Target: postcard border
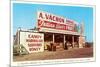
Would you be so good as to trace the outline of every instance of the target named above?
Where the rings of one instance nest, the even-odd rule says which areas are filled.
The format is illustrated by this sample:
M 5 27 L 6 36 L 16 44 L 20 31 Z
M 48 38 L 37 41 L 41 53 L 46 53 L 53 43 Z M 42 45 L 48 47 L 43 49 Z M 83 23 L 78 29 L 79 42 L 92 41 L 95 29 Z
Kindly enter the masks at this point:
M 26 1 L 28 2 L 24 1 L 25 2 L 21 1 L 11 1 L 11 10 L 10 8 L 11 11 L 10 16 L 11 14 L 10 18 L 11 16 L 10 23 L 11 21 L 10 26 L 10 33 L 11 31 L 10 36 L 11 40 L 10 38 L 11 41 L 10 42 L 11 46 L 10 44 L 10 53 L 11 51 L 10 56 L 11 54 L 10 58 L 11 66 L 22 66 L 26 65 L 24 66 L 31 65 L 43 65 L 46 64 L 44 65 L 49 64 L 55 64 L 70 63 L 74 63 L 87 62 L 96 61 L 96 33 L 95 35 L 96 29 L 96 19 L 95 21 L 96 15 L 96 6 L 94 5 L 90 5 L 76 4 L 62 3 L 52 3 L 42 2 L 38 2 L 35 1 L 33 2 L 34 1 L 30 2 Z M 59 59 L 55 60 L 57 59 L 53 60 L 45 60 L 31 61 L 16 62 L 13 62 L 12 50 L 13 52 L 12 48 L 13 44 L 12 46 L 13 42 L 13 28 L 12 30 L 13 26 L 13 10 L 12 6 L 13 8 L 13 3 L 22 3 L 35 4 L 39 4 L 52 5 L 56 5 L 63 6 L 61 5 L 66 6 L 75 6 L 88 7 L 92 7 L 93 9 L 93 37 L 94 43 L 93 48 L 94 46 L 93 51 L 93 57 L 91 58 L 81 58 L 67 59 Z

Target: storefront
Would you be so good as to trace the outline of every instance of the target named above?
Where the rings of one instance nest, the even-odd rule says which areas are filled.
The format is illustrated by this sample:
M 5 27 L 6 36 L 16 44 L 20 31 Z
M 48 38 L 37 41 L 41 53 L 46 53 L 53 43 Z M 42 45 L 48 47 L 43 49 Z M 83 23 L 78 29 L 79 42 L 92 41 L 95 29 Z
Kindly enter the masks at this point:
M 41 11 L 38 12 L 38 17 L 37 26 L 38 30 L 40 33 L 44 33 L 44 39 L 45 49 L 47 49 L 47 45 L 51 45 L 49 44 L 52 43 L 56 45 L 56 47 L 59 47 L 64 48 L 64 45 L 66 41 L 69 45 L 67 46 L 72 48 L 76 47 L 79 47 L 79 38 L 81 34 L 79 32 L 78 27 L 78 23 L 72 20 L 64 18 L 64 17 L 59 16 L 49 13 Z

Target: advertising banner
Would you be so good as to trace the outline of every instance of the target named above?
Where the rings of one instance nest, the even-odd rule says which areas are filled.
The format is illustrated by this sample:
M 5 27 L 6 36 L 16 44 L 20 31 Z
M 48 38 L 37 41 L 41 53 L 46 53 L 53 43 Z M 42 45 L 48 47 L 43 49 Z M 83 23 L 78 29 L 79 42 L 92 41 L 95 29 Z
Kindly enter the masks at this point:
M 74 32 L 78 32 L 75 30 L 76 26 L 75 22 L 72 20 L 67 19 L 59 16 L 55 15 L 45 12 L 41 11 L 40 13 L 38 10 L 38 19 L 37 23 L 38 21 L 37 27 L 41 30 L 42 29 L 43 31 L 43 28 L 51 29 L 60 30 L 69 31 Z M 54 31 L 53 30 L 53 32 L 54 32 Z
M 23 45 L 29 53 L 38 52 L 43 52 L 44 50 L 44 35 L 42 33 L 38 33 L 26 32 L 20 32 L 20 45 Z

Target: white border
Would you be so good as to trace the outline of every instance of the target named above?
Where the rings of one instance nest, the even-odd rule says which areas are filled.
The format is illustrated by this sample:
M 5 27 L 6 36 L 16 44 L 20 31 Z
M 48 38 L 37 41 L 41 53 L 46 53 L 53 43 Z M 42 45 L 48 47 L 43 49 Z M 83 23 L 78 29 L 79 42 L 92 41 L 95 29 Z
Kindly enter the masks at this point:
M 95 57 L 95 46 L 96 48 L 95 43 L 95 6 L 91 5 L 82 5 L 70 4 L 66 4 L 54 3 L 40 2 L 36 3 L 38 2 L 28 2 L 16 1 L 12 1 L 11 4 L 11 66 L 18 66 L 31 65 L 35 65 L 48 64 L 52 64 L 65 63 L 69 63 L 78 62 L 82 62 L 95 61 L 96 60 Z M 13 13 L 12 6 L 13 8 L 13 3 L 22 3 L 35 4 L 42 4 L 49 5 L 47 4 L 52 5 L 65 6 L 75 6 L 88 7 L 92 7 L 93 9 L 93 26 L 94 24 L 93 28 L 94 26 L 93 30 L 93 34 L 94 44 L 93 48 L 94 46 L 93 53 L 94 54 L 92 58 L 81 58 L 67 59 L 61 59 L 49 60 L 45 60 L 33 61 L 29 61 L 17 62 L 13 62 L 13 54 L 12 56 L 13 46 L 12 48 L 13 44 Z
M 33 1 L 42 2 L 49 2 L 60 3 L 64 3 L 77 4 L 85 4 L 94 5 L 96 3 L 95 0 L 80 0 L 82 1 L 78 0 L 56 0 L 58 1 L 54 0 L 12 0 L 15 1 L 26 1 L 35 2 Z

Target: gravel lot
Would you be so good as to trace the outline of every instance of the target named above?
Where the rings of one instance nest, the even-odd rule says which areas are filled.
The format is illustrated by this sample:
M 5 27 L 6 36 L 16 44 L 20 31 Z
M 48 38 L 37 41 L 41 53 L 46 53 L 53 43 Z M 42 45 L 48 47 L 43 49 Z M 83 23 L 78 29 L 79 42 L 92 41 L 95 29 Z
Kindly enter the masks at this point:
M 27 54 L 29 55 L 18 56 L 14 56 L 13 59 L 15 61 L 24 61 L 28 60 L 26 61 L 39 60 L 44 60 L 57 59 L 62 59 L 75 58 L 80 58 L 93 57 L 93 48 L 75 48 L 67 50 L 60 49 L 62 50 L 53 51 L 49 51 L 45 50 L 44 52 L 37 53 Z

